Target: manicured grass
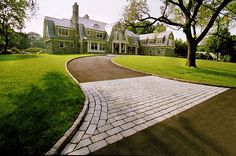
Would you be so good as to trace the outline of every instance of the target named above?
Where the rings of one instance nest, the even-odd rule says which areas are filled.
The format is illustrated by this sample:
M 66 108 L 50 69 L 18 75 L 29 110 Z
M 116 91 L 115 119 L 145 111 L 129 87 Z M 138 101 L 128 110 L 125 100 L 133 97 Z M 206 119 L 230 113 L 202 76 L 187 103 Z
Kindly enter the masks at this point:
M 235 151 L 236 144 L 236 103 L 235 105 L 236 97 L 236 89 L 231 89 L 184 112 L 155 125 L 117 142 L 95 152 L 93 155 L 144 155 L 167 156 L 236 156 L 236 149 Z
M 68 60 L 82 55 L 4 55 L 6 56 L 0 55 L 0 154 L 28 155 L 29 154 L 45 154 L 64 134 L 72 124 L 83 107 L 84 95 L 78 86 L 70 77 L 66 71 L 65 64 Z
M 217 85 L 231 87 L 236 87 L 236 63 L 229 63 L 212 61 L 204 60 L 197 60 L 197 64 L 198 68 L 190 68 L 185 66 L 186 60 L 187 59 L 171 57 L 151 56 L 123 56 L 121 57 L 117 57 L 112 60 L 117 63 L 123 66 L 142 71 L 155 74 L 161 76 L 180 79 L 200 83 L 213 85 Z

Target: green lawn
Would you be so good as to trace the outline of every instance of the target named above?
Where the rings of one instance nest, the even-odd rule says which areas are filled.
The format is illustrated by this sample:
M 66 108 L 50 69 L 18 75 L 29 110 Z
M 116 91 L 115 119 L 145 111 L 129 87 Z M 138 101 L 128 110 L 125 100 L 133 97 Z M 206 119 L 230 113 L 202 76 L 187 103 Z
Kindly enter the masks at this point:
M 119 57 L 113 58 L 113 61 L 123 66 L 142 71 L 150 73 L 161 76 L 186 80 L 193 82 L 201 83 L 205 84 L 216 85 L 231 87 L 236 87 L 236 63 L 229 63 L 212 61 L 204 60 L 197 60 L 197 64 L 198 68 L 190 68 L 185 66 L 186 60 L 187 59 L 170 57 L 152 56 L 123 56 Z
M 58 140 L 68 129 L 73 123 L 83 106 L 84 96 L 77 84 L 72 80 L 66 71 L 65 64 L 69 59 L 85 55 L 4 55 L 6 56 L 0 55 L 0 134 L 0 154 L 16 154 L 20 155 L 37 154 L 45 154 Z

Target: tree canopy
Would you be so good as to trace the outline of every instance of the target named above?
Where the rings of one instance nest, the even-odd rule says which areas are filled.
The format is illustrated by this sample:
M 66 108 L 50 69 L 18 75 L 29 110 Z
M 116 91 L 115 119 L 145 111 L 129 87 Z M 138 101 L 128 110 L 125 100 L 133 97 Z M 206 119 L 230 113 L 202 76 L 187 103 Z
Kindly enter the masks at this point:
M 2 50 L 2 53 L 6 53 L 12 36 L 13 32 L 17 30 L 22 30 L 25 24 L 25 20 L 35 13 L 35 12 L 37 9 L 37 7 L 36 0 L 1 0 L 0 5 L 0 28 L 1 40 L 3 40 L 3 49 L 0 49 L 1 52 Z
M 158 33 L 162 32 L 166 30 L 166 26 L 165 25 L 161 23 L 157 23 L 156 25 L 152 25 L 150 21 L 148 20 L 144 21 L 140 21 L 136 22 L 134 27 L 130 26 L 127 29 L 132 31 L 137 34 L 141 34 L 154 33 L 152 32 Z
M 146 0 L 129 0 L 129 4 L 126 7 L 124 11 L 124 16 L 122 20 L 126 25 L 134 26 L 135 21 L 141 21 L 152 20 L 151 24 L 158 22 L 162 22 L 170 26 L 173 26 L 183 30 L 184 34 L 185 33 L 188 45 L 188 52 L 186 66 L 192 66 L 196 67 L 195 57 L 196 53 L 197 46 L 199 43 L 207 34 L 213 26 L 218 17 L 222 17 L 227 15 L 230 19 L 234 19 L 235 1 L 231 0 L 161 0 L 162 3 L 161 8 L 161 17 L 155 17 L 150 15 L 148 5 Z
M 218 60 L 218 55 L 221 54 L 221 56 L 227 55 L 232 56 L 233 52 L 235 51 L 234 46 L 235 46 L 235 42 L 228 29 L 229 28 L 220 28 L 217 33 L 219 35 L 214 34 L 209 37 L 208 38 L 206 41 L 206 45 L 205 45 L 207 52 L 212 52 L 217 54 L 217 58 Z

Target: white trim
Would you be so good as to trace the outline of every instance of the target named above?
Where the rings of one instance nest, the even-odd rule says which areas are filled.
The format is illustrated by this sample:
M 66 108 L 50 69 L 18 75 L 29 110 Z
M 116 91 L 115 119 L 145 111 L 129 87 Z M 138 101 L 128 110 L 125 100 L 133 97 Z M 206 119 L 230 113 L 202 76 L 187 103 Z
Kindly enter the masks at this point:
M 86 35 L 89 36 L 90 36 L 90 30 L 86 30 Z
M 58 36 L 67 36 L 68 38 L 69 35 L 69 29 L 65 28 L 62 28 L 58 27 Z M 67 30 L 68 32 L 68 34 L 66 35 L 64 35 L 59 33 L 59 29 L 63 30 Z
M 106 51 L 106 42 L 100 42 L 92 41 L 88 41 L 88 48 L 87 52 L 90 53 L 105 53 Z M 96 49 L 92 49 L 91 47 L 92 43 L 96 43 L 97 45 L 97 51 Z M 105 50 L 100 50 L 100 44 L 104 44 L 105 48 Z
M 96 30 L 96 38 L 101 39 L 105 38 L 104 37 L 104 33 L 102 32 L 97 32 Z M 98 36 L 98 34 L 99 34 L 99 35 Z M 101 35 L 101 36 L 100 37 L 100 35 Z

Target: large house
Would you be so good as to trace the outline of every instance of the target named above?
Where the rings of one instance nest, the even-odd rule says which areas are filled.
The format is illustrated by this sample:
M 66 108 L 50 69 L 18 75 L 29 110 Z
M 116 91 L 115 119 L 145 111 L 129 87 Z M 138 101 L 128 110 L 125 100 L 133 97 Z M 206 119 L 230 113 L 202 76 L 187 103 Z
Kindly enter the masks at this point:
M 76 2 L 73 6 L 73 14 L 71 19 L 59 19 L 51 17 L 45 17 L 44 22 L 44 33 L 43 35 L 46 46 L 47 51 L 50 53 L 103 53 L 126 54 L 131 54 L 164 55 L 174 55 L 174 37 L 172 32 L 166 32 L 158 34 L 152 33 L 153 34 L 138 35 L 128 30 L 124 30 L 124 28 L 120 22 L 117 22 L 109 24 L 91 19 L 87 14 L 83 17 L 79 17 L 79 8 Z

